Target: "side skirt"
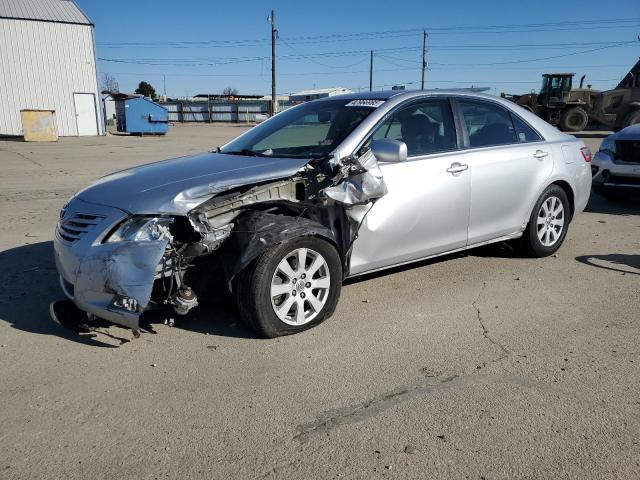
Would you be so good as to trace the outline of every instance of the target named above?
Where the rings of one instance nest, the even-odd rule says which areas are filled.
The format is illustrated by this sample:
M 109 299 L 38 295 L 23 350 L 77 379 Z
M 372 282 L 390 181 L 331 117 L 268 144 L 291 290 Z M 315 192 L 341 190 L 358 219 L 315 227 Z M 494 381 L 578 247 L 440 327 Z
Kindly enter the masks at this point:
M 459 252 L 491 244 L 515 239 L 520 237 L 523 235 L 523 231 L 519 231 L 504 236 L 459 248 L 432 255 L 427 256 L 403 262 L 391 264 L 386 266 L 364 271 L 359 273 L 347 276 L 346 278 L 355 278 L 359 276 L 365 275 L 397 267 L 419 262 L 426 260 Z

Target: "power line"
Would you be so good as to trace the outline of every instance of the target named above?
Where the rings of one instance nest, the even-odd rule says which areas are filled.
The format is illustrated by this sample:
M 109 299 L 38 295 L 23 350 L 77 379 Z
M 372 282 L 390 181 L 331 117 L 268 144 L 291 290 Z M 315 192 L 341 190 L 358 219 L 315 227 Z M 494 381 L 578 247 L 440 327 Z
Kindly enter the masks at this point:
M 326 40 L 337 41 L 347 41 L 355 39 L 366 40 L 381 38 L 392 38 L 396 36 L 407 36 L 427 30 L 432 34 L 451 34 L 455 32 L 465 33 L 465 35 L 487 33 L 528 33 L 544 31 L 584 30 L 586 26 L 591 30 L 597 28 L 610 29 L 613 24 L 618 28 L 636 28 L 640 23 L 640 17 L 626 18 L 555 22 L 524 24 L 510 24 L 479 26 L 429 27 L 369 32 L 328 34 L 311 36 L 288 37 L 283 39 L 290 43 L 316 42 L 321 43 Z M 210 47 L 253 46 L 268 44 L 269 39 L 265 38 L 253 39 L 221 40 L 150 42 L 98 42 L 97 45 L 104 47 L 127 47 L 206 46 Z
M 232 57 L 205 59 L 173 59 L 168 61 L 161 59 L 141 59 L 111 58 L 99 57 L 99 61 L 118 63 L 158 66 L 212 66 L 261 61 L 269 57 L 259 56 L 261 57 Z M 445 63 L 431 62 L 432 65 L 445 66 L 459 66 L 463 65 L 474 66 L 482 66 L 505 65 L 549 60 L 620 47 L 636 44 L 639 40 L 633 40 L 616 43 L 608 43 L 599 47 L 552 56 L 497 62 L 475 63 Z M 357 50 L 353 51 L 342 51 L 301 54 L 282 55 L 279 59 L 305 59 L 325 57 L 341 57 L 367 54 L 371 50 Z M 402 47 L 378 49 L 375 52 L 417 51 L 423 47 L 414 47 Z M 396 58 L 396 60 L 408 61 L 410 60 Z
M 464 65 L 475 66 L 511 65 L 512 64 L 527 63 L 539 61 L 544 61 L 554 59 L 561 58 L 599 51 L 607 49 L 630 45 L 636 43 L 637 39 L 629 42 L 623 42 L 618 44 L 574 52 L 546 57 L 509 61 L 496 62 L 478 63 L 467 63 Z M 461 65 L 463 64 L 449 63 L 433 63 L 434 65 L 445 66 Z
M 96 44 L 102 49 L 127 49 L 132 48 L 159 49 L 178 49 L 239 48 L 259 47 L 268 45 L 268 39 L 256 40 L 252 42 L 242 41 L 218 41 L 214 40 L 188 43 L 184 42 L 152 43 L 140 42 L 118 43 L 100 43 Z M 289 38 L 283 38 L 291 43 L 298 45 L 315 45 L 333 43 L 340 43 L 356 41 L 387 40 L 397 38 L 415 37 L 415 32 L 352 38 L 340 38 L 296 41 Z M 511 30 L 469 31 L 431 32 L 431 35 L 445 35 L 449 37 L 457 35 L 463 35 L 467 37 L 471 35 L 488 34 L 527 33 L 546 33 L 572 31 L 583 31 L 585 26 L 559 29 Z M 625 29 L 636 29 L 640 28 L 640 23 L 614 26 L 616 30 Z M 611 30 L 612 26 L 595 26 L 589 26 L 589 31 L 598 30 Z
M 282 39 L 279 39 L 288 47 L 298 56 L 302 58 L 306 59 L 315 64 L 329 68 L 350 68 L 354 66 L 358 65 L 366 61 L 366 58 L 352 64 L 343 66 L 332 65 L 328 65 L 324 63 L 319 62 L 310 56 L 302 53 L 295 48 L 287 42 Z

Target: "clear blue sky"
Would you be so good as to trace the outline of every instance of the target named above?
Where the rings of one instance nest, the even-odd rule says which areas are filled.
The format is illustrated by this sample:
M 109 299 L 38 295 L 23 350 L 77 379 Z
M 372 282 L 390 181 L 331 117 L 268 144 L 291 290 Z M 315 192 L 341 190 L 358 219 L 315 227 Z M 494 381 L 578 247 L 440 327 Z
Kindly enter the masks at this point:
M 422 37 L 421 28 L 429 30 L 427 88 L 461 87 L 473 85 L 491 87 L 493 93 L 507 92 L 520 93 L 538 88 L 541 74 L 546 71 L 568 71 L 587 75 L 587 82 L 600 89 L 612 88 L 640 56 L 640 3 L 636 0 L 596 1 L 592 0 L 448 1 L 376 1 L 326 0 L 322 2 L 238 0 L 234 2 L 221 0 L 110 2 L 76 1 L 95 23 L 98 58 L 117 61 L 99 60 L 99 71 L 114 74 L 122 91 L 132 91 L 140 80 L 150 81 L 160 94 L 163 90 L 163 73 L 166 79 L 166 91 L 169 97 L 191 96 L 200 93 L 220 93 L 224 87 L 231 86 L 246 94 L 270 94 L 270 26 L 267 19 L 271 7 L 276 11 L 276 24 L 280 38 L 277 47 L 277 90 L 280 95 L 315 87 L 345 86 L 354 89 L 369 87 L 369 49 L 376 51 L 374 62 L 374 89 L 383 89 L 397 83 L 419 88 Z M 609 47 L 622 42 L 632 42 L 624 46 Z

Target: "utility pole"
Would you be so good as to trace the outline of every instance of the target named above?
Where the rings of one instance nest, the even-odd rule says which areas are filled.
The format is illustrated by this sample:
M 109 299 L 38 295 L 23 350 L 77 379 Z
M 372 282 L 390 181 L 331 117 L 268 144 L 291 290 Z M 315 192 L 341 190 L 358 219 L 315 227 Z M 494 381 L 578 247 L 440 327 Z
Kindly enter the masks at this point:
M 422 70 L 421 85 L 421 89 L 424 90 L 425 86 L 425 78 L 427 66 L 427 50 L 428 34 L 425 29 L 423 32 L 423 38 L 422 61 Z
M 165 98 L 165 102 L 167 97 L 166 92 L 166 76 L 167 75 L 163 74 L 163 94 Z
M 372 91 L 373 87 L 373 64 L 374 52 L 375 51 L 371 50 L 370 55 L 370 64 L 369 87 L 369 91 Z
M 276 86 L 276 62 L 275 58 L 276 54 L 276 45 L 277 31 L 275 27 L 275 19 L 274 10 L 271 10 L 271 14 L 269 18 L 271 25 L 271 37 L 272 41 L 271 48 L 271 69 L 272 91 L 272 114 L 277 113 Z

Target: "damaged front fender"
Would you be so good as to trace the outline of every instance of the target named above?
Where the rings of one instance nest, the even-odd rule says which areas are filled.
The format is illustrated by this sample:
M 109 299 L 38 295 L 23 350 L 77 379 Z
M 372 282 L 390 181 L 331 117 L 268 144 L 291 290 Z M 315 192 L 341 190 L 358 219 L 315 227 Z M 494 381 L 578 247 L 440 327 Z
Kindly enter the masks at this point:
M 305 236 L 317 236 L 326 239 L 337 247 L 337 243 L 334 233 L 328 228 L 321 225 L 315 221 L 302 217 L 295 217 L 271 214 L 265 212 L 253 211 L 248 212 L 239 219 L 234 234 L 223 246 L 220 252 L 220 256 L 227 280 L 231 282 L 239 272 L 245 268 L 254 260 L 272 246 L 280 244 L 289 239 Z

